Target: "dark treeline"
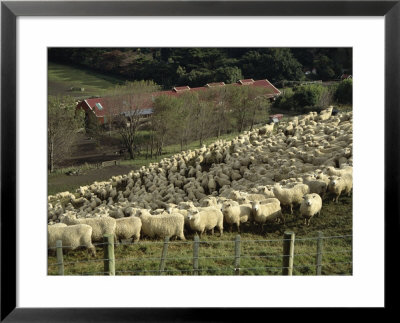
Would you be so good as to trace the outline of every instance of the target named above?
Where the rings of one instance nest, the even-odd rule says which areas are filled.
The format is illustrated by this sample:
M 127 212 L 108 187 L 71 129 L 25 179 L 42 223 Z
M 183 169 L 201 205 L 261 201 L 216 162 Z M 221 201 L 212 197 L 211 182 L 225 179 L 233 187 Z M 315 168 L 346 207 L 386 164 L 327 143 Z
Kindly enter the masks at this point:
M 203 86 L 207 83 L 214 82 L 232 83 L 244 78 L 263 79 L 267 78 L 271 81 L 316 79 L 325 80 L 332 80 L 344 73 L 352 74 L 352 48 L 347 48 L 50 48 L 48 52 L 49 61 L 79 66 L 124 78 L 129 81 L 142 80 L 151 80 L 167 89 L 173 86 L 188 85 L 192 87 Z

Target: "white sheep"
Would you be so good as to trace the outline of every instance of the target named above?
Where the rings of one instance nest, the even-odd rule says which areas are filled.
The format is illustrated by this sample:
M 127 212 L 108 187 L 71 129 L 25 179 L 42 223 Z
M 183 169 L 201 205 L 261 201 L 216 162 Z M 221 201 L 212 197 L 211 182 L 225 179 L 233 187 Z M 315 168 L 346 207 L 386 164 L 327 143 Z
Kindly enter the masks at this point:
M 222 203 L 221 197 L 232 198 L 243 203 L 275 197 L 274 191 L 268 189 L 276 182 L 286 180 L 285 190 L 292 187 L 308 174 L 315 174 L 319 165 L 327 174 L 340 176 L 344 172 L 350 172 L 346 165 L 352 165 L 352 121 L 351 114 L 343 113 L 339 116 L 330 116 L 330 108 L 321 113 L 323 122 L 315 112 L 276 125 L 277 131 L 270 135 L 266 135 L 266 128 L 255 129 L 242 134 L 230 141 L 218 141 L 213 144 L 193 151 L 180 153 L 123 176 L 114 176 L 109 181 L 97 182 L 80 188 L 75 195 L 65 192 L 49 198 L 48 221 L 58 222 L 62 215 L 74 211 L 77 218 L 96 217 L 108 215 L 117 218 L 133 215 L 134 208 L 142 208 L 151 209 L 152 214 L 157 209 L 165 209 L 169 203 L 182 207 L 184 203 L 197 207 L 201 205 L 219 207 L 214 202 Z M 307 183 L 310 192 L 321 193 L 331 180 L 320 173 L 325 184 L 318 183 L 313 186 L 314 179 L 303 180 L 303 185 Z M 299 200 L 295 199 L 287 204 L 279 195 L 282 207 L 288 205 L 293 213 L 293 203 L 301 204 L 303 193 L 300 189 Z M 211 165 L 210 170 L 200 165 L 204 161 Z M 70 205 L 64 206 L 68 199 L 76 209 Z M 340 165 L 342 168 L 328 167 Z M 269 203 L 264 200 L 259 204 Z M 192 206 L 186 205 L 186 209 Z
M 202 207 L 206 207 L 215 206 L 215 208 L 218 204 L 216 197 L 212 196 L 208 196 L 200 200 L 200 206 Z
M 118 241 L 122 242 L 122 240 L 131 239 L 132 239 L 132 242 L 138 242 L 140 238 L 140 234 L 142 225 L 140 218 L 133 216 L 129 217 L 128 217 L 116 219 L 116 225 L 115 234 Z
M 296 204 L 301 204 L 302 200 L 302 198 L 305 194 L 309 193 L 309 187 L 305 184 L 298 184 L 294 186 L 291 188 L 283 188 L 278 184 L 276 184 L 273 189 L 274 194 L 277 199 L 279 200 L 282 205 L 289 206 L 291 214 L 293 214 L 293 205 Z
M 240 233 L 240 223 L 251 222 L 253 219 L 252 213 L 252 209 L 250 204 L 234 205 L 231 203 L 227 202 L 224 206 L 222 212 L 224 217 L 224 221 L 228 224 L 230 225 L 230 231 L 232 231 L 232 228 L 233 224 L 236 224 L 238 232 Z
M 174 213 L 178 213 L 184 216 L 184 228 L 186 229 L 190 229 L 190 224 L 188 219 L 187 216 L 189 212 L 189 210 L 196 210 L 196 207 L 193 206 L 189 209 L 181 209 L 177 208 L 174 206 L 169 205 L 166 209 L 166 213 L 170 214 Z
M 254 217 L 254 221 L 261 224 L 261 232 L 263 229 L 263 225 L 267 222 L 279 220 L 284 224 L 285 220 L 282 213 L 280 203 L 278 199 L 272 199 L 271 197 L 271 202 L 266 204 L 262 204 L 258 201 L 251 202 Z
M 321 111 L 319 116 L 319 120 L 323 121 L 327 120 L 331 117 L 333 109 L 333 106 L 332 106 L 328 107 L 328 108 Z
M 64 223 L 68 225 L 81 224 L 86 224 L 92 226 L 92 241 L 103 241 L 103 236 L 106 234 L 113 234 L 115 238 L 115 241 L 117 241 L 115 234 L 116 222 L 115 218 L 107 217 L 77 219 L 75 214 L 68 213 L 61 217 L 61 223 Z
M 219 230 L 221 237 L 223 233 L 223 213 L 218 209 L 210 207 L 205 210 L 200 211 L 196 210 L 197 211 L 191 211 L 188 216 L 188 220 L 190 221 L 190 226 L 193 231 L 198 232 L 200 236 L 207 230 L 211 230 L 212 234 L 214 234 L 214 229 L 216 226 Z
M 66 227 L 67 225 L 63 223 L 51 223 L 50 225 L 50 223 L 47 225 L 54 227 Z
M 91 237 L 92 235 L 92 227 L 88 225 L 84 224 L 80 224 L 68 226 L 60 224 L 53 225 L 48 225 L 48 248 L 55 252 L 56 241 L 61 239 L 62 243 L 63 250 L 74 250 L 80 247 L 84 247 L 87 248 L 89 253 L 94 256 L 96 255 L 96 251 L 94 246 L 93 246 Z
M 174 236 L 179 237 L 182 241 L 186 240 L 183 232 L 184 226 L 184 216 L 178 213 L 166 214 L 151 215 L 147 210 L 141 210 L 137 212 L 137 216 L 141 219 L 142 223 L 142 232 L 146 235 L 151 238 L 155 237 L 166 238 L 166 237 L 170 238 Z
M 314 193 L 318 194 L 322 197 L 324 196 L 327 190 L 327 183 L 321 179 L 316 179 L 315 177 L 309 176 L 305 176 L 303 179 L 303 183 L 309 186 L 309 193 Z
M 300 213 L 304 218 L 304 222 L 305 226 L 310 224 L 310 219 L 315 215 L 319 215 L 321 211 L 322 205 L 322 201 L 321 196 L 315 193 L 311 193 L 313 194 L 308 194 L 304 195 L 303 200 L 300 206 Z
M 337 169 L 331 166 L 326 168 L 325 170 L 327 174 L 333 176 L 341 176 L 345 174 L 352 174 L 353 170 L 354 169 L 350 166 L 348 166 L 342 169 Z
M 350 174 L 345 174 L 341 176 L 331 176 L 330 178 L 330 182 L 328 186 L 328 191 L 334 195 L 333 202 L 334 200 L 337 204 L 338 203 L 338 199 L 342 192 L 347 194 L 349 197 L 353 186 L 353 182 L 352 175 Z

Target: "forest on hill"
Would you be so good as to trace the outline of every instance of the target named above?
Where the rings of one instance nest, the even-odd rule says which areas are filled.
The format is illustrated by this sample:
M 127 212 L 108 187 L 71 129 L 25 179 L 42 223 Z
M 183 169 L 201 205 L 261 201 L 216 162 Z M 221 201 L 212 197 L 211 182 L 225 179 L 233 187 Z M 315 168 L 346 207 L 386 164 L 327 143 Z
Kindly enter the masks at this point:
M 48 60 L 52 62 L 73 65 L 106 74 L 121 77 L 129 81 L 142 80 L 151 80 L 167 89 L 174 86 L 187 85 L 191 87 L 203 86 L 211 82 L 219 82 L 232 83 L 244 78 L 263 79 L 267 78 L 274 83 L 286 80 L 294 80 L 299 81 L 309 79 L 316 79 L 325 81 L 337 79 L 343 73 L 352 74 L 352 48 L 235 48 L 48 48 Z

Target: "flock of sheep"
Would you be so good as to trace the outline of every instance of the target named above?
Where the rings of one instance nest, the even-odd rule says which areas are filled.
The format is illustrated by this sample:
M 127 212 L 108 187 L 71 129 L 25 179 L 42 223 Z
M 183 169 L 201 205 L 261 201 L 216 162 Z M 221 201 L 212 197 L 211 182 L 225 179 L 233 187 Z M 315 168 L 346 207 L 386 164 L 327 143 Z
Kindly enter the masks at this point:
M 269 223 L 285 223 L 284 214 L 298 208 L 306 226 L 310 224 L 310 219 L 321 212 L 323 196 L 330 194 L 336 203 L 342 194 L 350 194 L 352 190 L 352 112 L 343 112 L 333 115 L 331 107 L 318 114 L 314 112 L 290 118 L 288 122 L 272 123 L 242 134 L 230 141 L 220 140 L 206 147 L 185 151 L 125 175 L 111 177 L 109 181 L 95 182 L 91 185 L 81 187 L 74 193 L 64 192 L 48 198 L 48 248 L 54 248 L 57 240 L 61 240 L 65 249 L 75 249 L 79 246 L 87 247 L 91 253 L 95 253 L 93 242 L 102 241 L 104 234 L 113 234 L 116 242 L 128 239 L 138 241 L 142 235 L 152 238 L 177 237 L 185 241 L 185 233 L 190 231 L 202 234 L 209 230 L 213 235 L 216 228 L 221 236 L 224 228 L 236 226 L 238 232 L 244 223 L 257 224 L 261 230 Z

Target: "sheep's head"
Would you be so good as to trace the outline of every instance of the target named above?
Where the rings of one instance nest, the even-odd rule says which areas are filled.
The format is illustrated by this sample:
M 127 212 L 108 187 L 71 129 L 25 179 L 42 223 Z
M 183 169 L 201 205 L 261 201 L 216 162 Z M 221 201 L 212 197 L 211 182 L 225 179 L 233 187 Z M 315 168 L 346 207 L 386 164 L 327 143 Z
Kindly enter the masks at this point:
M 310 207 L 312 205 L 314 197 L 315 197 L 314 194 L 308 194 L 303 196 L 304 203 L 305 205 Z
M 228 208 L 232 207 L 232 205 L 229 201 L 228 203 L 225 203 L 224 206 L 224 210 L 226 210 Z
M 239 199 L 238 197 L 238 202 L 245 202 L 246 201 L 246 197 L 240 197 Z
M 190 221 L 196 220 L 198 217 L 198 210 L 190 210 L 187 216 L 187 219 Z
M 272 192 L 272 188 L 270 187 L 265 187 L 264 190 L 265 193 L 269 193 L 267 192 L 271 193 Z
M 251 205 L 253 210 L 258 210 L 259 208 L 260 202 L 258 201 L 251 201 Z
M 337 185 L 338 181 L 342 178 L 335 176 L 331 176 L 330 178 L 329 176 L 330 182 L 329 184 L 332 186 L 333 186 Z

